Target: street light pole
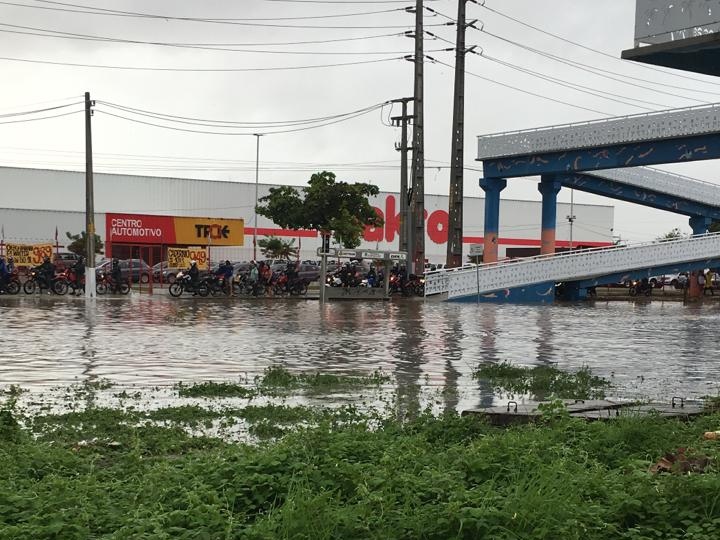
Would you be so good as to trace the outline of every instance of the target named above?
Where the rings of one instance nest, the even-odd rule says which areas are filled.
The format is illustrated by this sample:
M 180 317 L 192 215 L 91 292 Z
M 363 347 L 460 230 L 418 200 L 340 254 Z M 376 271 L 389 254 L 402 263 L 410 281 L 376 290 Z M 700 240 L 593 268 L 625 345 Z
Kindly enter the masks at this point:
M 261 134 L 257 133 L 253 135 L 256 137 L 256 159 L 255 192 L 254 220 L 253 231 L 253 260 L 257 261 L 257 216 L 258 194 L 259 170 L 259 156 L 260 140 Z
M 569 249 L 572 250 L 573 248 L 573 224 L 577 217 L 574 214 L 574 191 L 571 187 L 570 215 L 565 216 L 569 223 Z

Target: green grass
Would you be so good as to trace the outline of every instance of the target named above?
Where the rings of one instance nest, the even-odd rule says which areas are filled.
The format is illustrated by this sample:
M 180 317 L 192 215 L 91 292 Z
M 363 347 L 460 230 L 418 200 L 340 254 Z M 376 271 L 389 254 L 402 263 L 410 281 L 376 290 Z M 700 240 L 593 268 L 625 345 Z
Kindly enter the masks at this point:
M 479 365 L 474 374 L 474 378 L 488 381 L 497 393 L 518 394 L 528 394 L 537 399 L 546 399 L 552 396 L 556 398 L 567 399 L 599 399 L 605 397 L 605 391 L 611 386 L 610 382 L 600 377 L 594 376 L 588 367 L 584 367 L 573 373 L 564 372 L 552 366 L 521 367 L 512 365 L 506 362 L 500 363 L 485 362 Z
M 317 426 L 289 432 L 268 418 L 290 422 L 307 419 L 310 408 L 255 408 L 244 413 L 255 421 L 256 436 L 280 439 L 258 446 L 229 443 L 206 437 L 194 437 L 180 428 L 142 424 L 145 414 L 104 409 L 42 417 L 23 428 L 9 407 L 0 416 L 0 538 L 67 539 L 108 538 L 370 539 L 575 539 L 590 540 L 662 538 L 715 539 L 720 517 L 720 478 L 715 464 L 706 474 L 677 475 L 648 473 L 648 467 L 665 453 L 685 446 L 718 460 L 720 444 L 702 440 L 702 432 L 720 426 L 720 414 L 687 423 L 656 418 L 624 418 L 602 424 L 563 419 L 544 426 L 520 426 L 505 430 L 491 427 L 477 417 L 419 415 L 415 420 L 401 423 L 386 415 L 377 429 L 369 429 L 362 414 L 352 411 L 353 423 L 334 422 L 333 411 L 323 411 Z M 165 409 L 163 416 L 183 419 Z M 336 412 L 344 418 L 349 411 Z
M 292 374 L 284 366 L 276 365 L 266 369 L 262 375 L 256 379 L 257 386 L 262 389 L 298 389 L 303 388 L 317 390 L 338 390 L 383 385 L 391 380 L 388 376 L 378 371 L 366 376 L 354 376 L 317 373 L 309 374 Z

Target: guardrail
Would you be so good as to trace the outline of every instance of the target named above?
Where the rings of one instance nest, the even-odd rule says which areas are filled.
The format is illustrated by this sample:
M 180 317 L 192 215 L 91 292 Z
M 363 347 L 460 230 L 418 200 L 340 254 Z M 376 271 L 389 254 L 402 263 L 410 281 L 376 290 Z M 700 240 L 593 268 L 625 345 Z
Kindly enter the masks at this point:
M 594 248 L 573 252 L 537 256 L 532 258 L 508 260 L 480 266 L 476 268 L 439 272 L 426 276 L 425 288 L 426 296 L 447 292 L 449 298 L 479 294 L 540 283 L 549 282 L 574 281 L 649 267 L 669 265 L 720 257 L 720 232 L 669 241 L 658 241 L 608 248 Z

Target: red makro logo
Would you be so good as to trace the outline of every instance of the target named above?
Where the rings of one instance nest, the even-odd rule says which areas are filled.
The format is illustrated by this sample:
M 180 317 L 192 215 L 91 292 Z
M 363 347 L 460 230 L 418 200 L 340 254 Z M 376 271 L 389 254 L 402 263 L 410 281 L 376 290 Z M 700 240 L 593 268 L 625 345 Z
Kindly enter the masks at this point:
M 384 219 L 384 226 L 379 228 L 373 227 L 366 227 L 364 234 L 364 239 L 369 242 L 383 242 L 381 241 L 393 242 L 396 236 L 399 235 L 400 219 L 399 208 L 396 207 L 396 197 L 393 195 L 387 195 L 385 203 L 385 211 L 378 208 L 374 207 L 378 215 Z M 436 210 L 429 214 L 426 209 L 424 213 L 427 234 L 432 241 L 437 244 L 445 244 L 448 240 L 448 230 L 449 216 L 447 212 L 442 210 Z

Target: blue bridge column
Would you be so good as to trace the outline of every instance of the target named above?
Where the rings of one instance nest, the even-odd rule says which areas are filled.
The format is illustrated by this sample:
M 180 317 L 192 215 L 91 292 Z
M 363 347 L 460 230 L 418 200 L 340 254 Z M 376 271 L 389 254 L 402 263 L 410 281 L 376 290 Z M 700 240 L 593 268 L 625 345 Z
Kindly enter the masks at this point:
M 500 192 L 507 186 L 507 181 L 502 178 L 482 178 L 479 184 L 485 193 L 484 239 L 484 247 L 483 262 L 488 263 L 497 262 L 498 258 L 499 211 L 500 203 Z
M 705 234 L 712 223 L 713 219 L 709 217 L 703 216 L 694 216 L 690 218 L 689 223 L 693 231 L 693 235 Z
M 553 175 L 543 175 L 539 184 L 538 189 L 542 195 L 542 216 L 541 239 L 541 254 L 554 254 L 556 245 L 557 198 L 557 195 L 562 186 L 561 182 Z

